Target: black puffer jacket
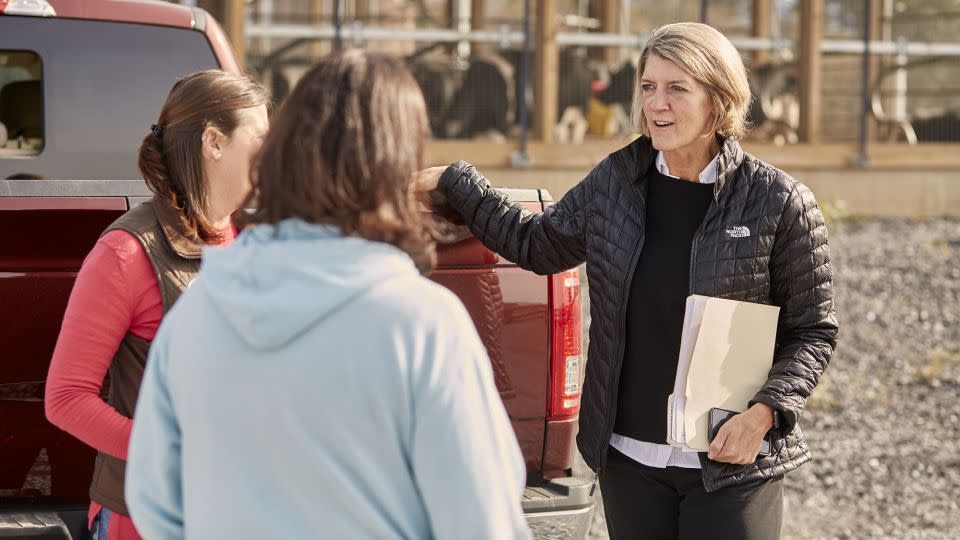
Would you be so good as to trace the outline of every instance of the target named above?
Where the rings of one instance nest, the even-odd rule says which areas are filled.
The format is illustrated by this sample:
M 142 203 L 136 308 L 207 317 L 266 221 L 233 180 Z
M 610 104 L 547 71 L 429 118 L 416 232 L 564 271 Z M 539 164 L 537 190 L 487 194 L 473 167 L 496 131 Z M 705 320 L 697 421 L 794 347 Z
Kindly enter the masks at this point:
M 768 380 L 752 401 L 767 404 L 780 413 L 781 425 L 773 440 L 773 453 L 747 466 L 713 462 L 700 453 L 705 488 L 710 491 L 741 482 L 784 474 L 811 459 L 797 422 L 805 403 L 827 366 L 836 343 L 838 328 L 833 302 L 832 277 L 825 223 L 811 191 L 787 174 L 744 153 L 738 143 L 732 139 L 723 142 L 713 200 L 693 242 L 690 278 L 691 293 L 781 306 L 774 360 Z M 577 444 L 588 466 L 601 473 L 615 420 L 619 376 L 624 355 L 627 297 L 638 257 L 643 245 L 647 181 L 646 174 L 657 155 L 648 138 L 641 138 L 609 156 L 554 205 L 538 215 L 512 203 L 470 165 L 460 161 L 443 173 L 438 190 L 486 246 L 522 267 L 540 274 L 556 273 L 586 261 L 590 287 L 590 340 Z

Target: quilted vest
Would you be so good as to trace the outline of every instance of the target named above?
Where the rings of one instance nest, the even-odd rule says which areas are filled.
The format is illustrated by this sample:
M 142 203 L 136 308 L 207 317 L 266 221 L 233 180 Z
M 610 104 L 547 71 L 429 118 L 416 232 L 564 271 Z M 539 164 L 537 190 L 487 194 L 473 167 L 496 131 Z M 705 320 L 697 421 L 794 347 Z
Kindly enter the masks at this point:
M 154 199 L 128 211 L 107 228 L 103 234 L 115 230 L 123 230 L 133 235 L 143 246 L 155 272 L 162 299 L 162 313 L 164 317 L 199 271 L 203 242 L 188 237 L 181 221 L 180 213 L 164 200 L 154 197 Z M 120 344 L 109 368 L 110 383 L 107 402 L 124 416 L 132 419 L 151 343 L 128 332 Z M 98 451 L 90 492 L 91 499 L 116 513 L 129 516 L 124 497 L 124 476 L 126 461 Z

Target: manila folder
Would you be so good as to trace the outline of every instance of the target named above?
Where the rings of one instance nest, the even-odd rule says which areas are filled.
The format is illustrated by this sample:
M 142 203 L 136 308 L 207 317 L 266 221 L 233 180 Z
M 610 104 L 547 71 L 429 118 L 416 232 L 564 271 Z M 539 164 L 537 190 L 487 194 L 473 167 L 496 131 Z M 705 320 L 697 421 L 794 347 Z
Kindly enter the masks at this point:
M 703 451 L 708 449 L 708 418 L 710 409 L 715 407 L 740 412 L 745 411 L 749 402 L 766 382 L 772 364 L 779 307 L 710 297 L 707 298 L 686 382 L 686 401 L 684 415 L 685 442 L 688 447 Z

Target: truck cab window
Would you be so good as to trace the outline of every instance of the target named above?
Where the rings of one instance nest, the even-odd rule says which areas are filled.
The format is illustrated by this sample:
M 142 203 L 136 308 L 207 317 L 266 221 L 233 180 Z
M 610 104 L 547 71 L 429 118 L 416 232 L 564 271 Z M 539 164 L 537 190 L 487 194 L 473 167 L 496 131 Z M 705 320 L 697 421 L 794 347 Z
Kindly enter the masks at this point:
M 37 155 L 44 147 L 43 88 L 41 61 L 39 55 L 32 51 L 0 50 L 0 156 L 27 155 Z

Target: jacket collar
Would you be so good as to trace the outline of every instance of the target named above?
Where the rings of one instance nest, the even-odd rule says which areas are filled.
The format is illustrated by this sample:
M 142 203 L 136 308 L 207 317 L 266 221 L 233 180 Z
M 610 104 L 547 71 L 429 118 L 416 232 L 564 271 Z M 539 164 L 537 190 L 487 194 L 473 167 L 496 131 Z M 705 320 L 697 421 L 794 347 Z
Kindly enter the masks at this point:
M 154 196 L 152 200 L 154 211 L 166 239 L 171 248 L 180 256 L 187 259 L 199 259 L 205 245 L 201 240 L 190 238 L 183 224 L 181 213 L 163 198 Z
M 626 181 L 645 181 L 645 175 L 637 175 L 638 172 L 650 170 L 659 152 L 653 146 L 649 137 L 641 136 L 615 154 L 622 160 L 627 176 Z M 738 142 L 735 138 L 726 138 L 721 143 L 721 147 L 718 158 L 717 179 L 714 189 L 714 197 L 719 203 L 721 193 L 728 180 L 732 177 L 746 156 Z
M 738 141 L 733 138 L 727 138 L 722 141 L 720 154 L 719 155 L 717 184 L 714 191 L 715 198 L 719 201 L 719 195 L 725 184 L 735 173 L 745 158 L 745 155 Z

